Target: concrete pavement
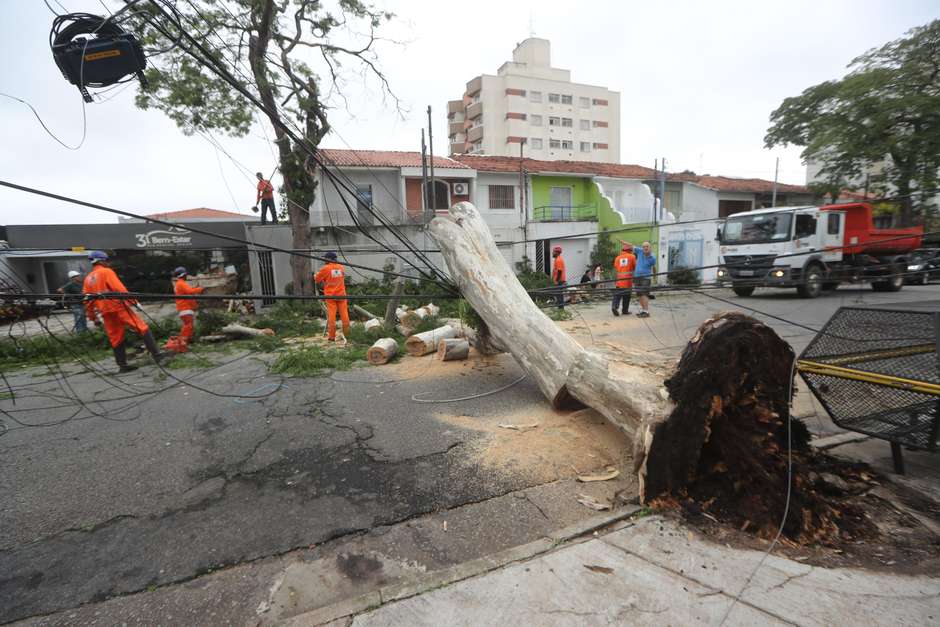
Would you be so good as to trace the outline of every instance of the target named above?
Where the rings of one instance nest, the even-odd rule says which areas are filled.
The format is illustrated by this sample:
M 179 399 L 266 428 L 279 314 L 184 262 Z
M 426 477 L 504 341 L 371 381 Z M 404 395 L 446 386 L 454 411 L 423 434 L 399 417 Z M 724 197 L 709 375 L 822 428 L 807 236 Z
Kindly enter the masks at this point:
M 910 577 L 850 569 L 825 569 L 770 555 L 745 589 L 744 585 L 764 554 L 710 543 L 674 521 L 653 516 L 627 523 L 612 531 L 443 587 L 331 623 L 338 626 L 375 627 L 406 625 L 465 626 L 505 624 L 516 625 L 719 625 L 731 607 L 725 625 L 775 624 L 806 625 L 922 625 L 935 623 L 940 616 L 940 577 Z M 316 624 L 300 615 L 291 625 Z M 740 600 L 731 608 L 732 601 L 740 593 Z

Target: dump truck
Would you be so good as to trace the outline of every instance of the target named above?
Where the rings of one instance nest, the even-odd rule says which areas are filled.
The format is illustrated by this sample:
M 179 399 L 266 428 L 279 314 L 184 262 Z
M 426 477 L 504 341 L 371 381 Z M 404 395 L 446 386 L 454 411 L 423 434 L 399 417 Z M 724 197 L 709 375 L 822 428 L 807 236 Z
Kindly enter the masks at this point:
M 899 291 L 904 286 L 910 254 L 922 245 L 923 227 L 880 229 L 873 226 L 873 208 L 868 203 L 849 203 L 820 206 L 776 207 L 731 214 L 721 227 L 720 238 L 718 281 L 730 285 L 737 296 L 750 296 L 757 287 L 796 288 L 801 297 L 813 298 L 844 283 L 870 282 L 874 291 Z

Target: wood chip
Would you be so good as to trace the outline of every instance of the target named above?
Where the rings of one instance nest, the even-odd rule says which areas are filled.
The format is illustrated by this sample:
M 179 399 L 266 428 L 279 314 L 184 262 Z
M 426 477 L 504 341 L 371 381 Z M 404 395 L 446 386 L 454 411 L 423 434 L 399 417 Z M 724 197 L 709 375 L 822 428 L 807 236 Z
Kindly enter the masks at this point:
M 620 471 L 612 467 L 608 467 L 605 473 L 590 475 L 578 475 L 577 480 L 581 482 L 594 482 L 611 480 L 619 476 Z
M 607 567 L 600 566 L 596 565 L 583 564 L 583 567 L 591 571 L 608 575 L 613 573 L 614 569 Z
M 539 423 L 533 423 L 529 424 L 524 424 L 520 425 L 512 424 L 498 424 L 498 427 L 508 429 L 522 431 L 526 430 L 533 429 L 539 426 Z
M 612 509 L 610 503 L 599 501 L 588 495 L 580 494 L 577 501 L 583 505 L 592 509 L 599 511 Z

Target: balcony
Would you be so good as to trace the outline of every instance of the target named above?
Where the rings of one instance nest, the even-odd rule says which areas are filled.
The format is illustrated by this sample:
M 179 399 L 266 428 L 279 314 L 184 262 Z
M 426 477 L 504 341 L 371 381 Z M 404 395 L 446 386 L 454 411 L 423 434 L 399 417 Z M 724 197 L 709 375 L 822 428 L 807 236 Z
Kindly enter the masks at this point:
M 482 77 L 477 77 L 469 81 L 466 85 L 466 91 L 468 95 L 472 96 L 476 94 L 481 91 L 482 85 Z
M 449 123 L 449 135 L 454 136 L 455 134 L 462 133 L 464 129 L 464 125 L 462 121 L 458 122 L 453 122 Z
M 464 105 L 463 100 L 451 100 L 453 101 L 448 101 L 447 108 L 448 115 L 459 113 L 464 111 Z
M 582 221 L 597 221 L 597 208 L 596 204 L 586 204 L 582 205 L 547 205 L 533 208 L 532 221 L 537 222 L 559 222 Z
M 467 152 L 470 146 L 465 142 L 450 142 L 450 154 L 463 154 Z
M 471 143 L 478 141 L 483 138 L 484 130 L 484 126 L 477 126 L 468 130 L 467 135 L 467 141 Z
M 477 102 L 469 105 L 466 110 L 466 115 L 467 119 L 474 119 L 482 115 L 483 109 L 482 102 Z

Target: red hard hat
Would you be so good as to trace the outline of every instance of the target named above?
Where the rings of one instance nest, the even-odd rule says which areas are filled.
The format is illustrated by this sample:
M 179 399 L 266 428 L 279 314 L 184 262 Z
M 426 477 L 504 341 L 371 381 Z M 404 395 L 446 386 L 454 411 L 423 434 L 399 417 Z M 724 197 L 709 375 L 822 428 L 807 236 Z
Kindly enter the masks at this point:
M 562 247 L 560 246 L 556 246 L 553 248 L 553 252 L 556 253 L 561 253 L 562 251 Z

